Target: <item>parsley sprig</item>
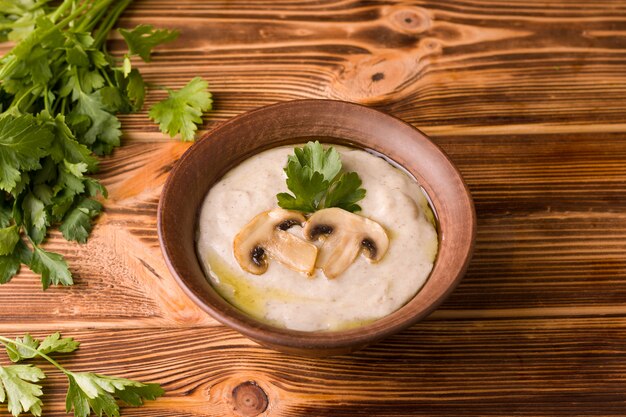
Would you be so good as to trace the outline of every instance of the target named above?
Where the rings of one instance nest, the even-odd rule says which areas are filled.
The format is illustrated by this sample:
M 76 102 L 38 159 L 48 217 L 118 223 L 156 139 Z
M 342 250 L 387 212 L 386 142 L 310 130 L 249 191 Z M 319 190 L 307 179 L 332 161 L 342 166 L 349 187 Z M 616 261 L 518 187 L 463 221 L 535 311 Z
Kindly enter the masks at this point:
M 106 51 L 105 42 L 110 31 L 131 0 L 65 0 L 58 2 L 23 0 L 0 1 L 0 41 L 9 40 L 16 44 L 0 61 L 0 284 L 10 281 L 24 263 L 41 276 L 42 286 L 73 284 L 72 275 L 63 256 L 45 250 L 41 247 L 51 227 L 57 226 L 67 240 L 85 243 L 91 231 L 93 219 L 103 210 L 98 195 L 106 196 L 106 190 L 97 180 L 89 176 L 98 170 L 98 155 L 107 155 L 120 144 L 121 125 L 116 115 L 141 110 L 146 93 L 146 85 L 139 70 L 133 66 L 133 56 L 148 62 L 155 47 L 161 43 L 173 41 L 178 35 L 177 31 L 140 25 L 133 29 L 119 29 L 130 50 L 124 57 L 114 57 Z M 178 91 L 168 90 L 169 97 L 153 107 L 149 115 L 171 136 L 181 135 L 182 140 L 192 140 L 203 111 L 211 109 L 211 96 L 206 82 L 195 77 L 187 86 Z
M 361 207 L 356 203 L 365 197 L 366 190 L 361 187 L 362 181 L 356 172 L 342 172 L 342 164 L 339 152 L 332 146 L 324 149 L 319 141 L 310 141 L 302 148 L 295 147 L 294 154 L 288 157 L 287 165 L 284 169 L 287 176 L 286 183 L 292 194 L 286 193 L 277 194 L 278 204 L 281 208 L 311 213 L 325 208 L 338 207 L 351 212 L 361 211 Z
M 66 412 L 74 411 L 74 417 L 88 417 L 92 412 L 99 416 L 117 417 L 121 414 L 117 400 L 132 406 L 141 406 L 146 399 L 153 400 L 163 395 L 165 391 L 157 384 L 147 384 L 123 378 L 114 377 L 88 372 L 72 372 L 50 357 L 51 354 L 74 352 L 80 345 L 71 338 L 62 338 L 58 331 L 39 341 L 28 334 L 20 338 L 12 339 L 0 336 L 0 344 L 4 345 L 9 359 L 15 363 L 38 357 L 45 359 L 66 376 L 69 384 L 66 397 Z M 12 365 L 8 366 L 0 366 L 0 403 L 7 403 L 9 412 L 15 417 L 24 412 L 29 412 L 35 416 L 41 416 L 43 404 L 41 398 L 43 394 L 42 386 L 37 383 L 46 377 L 41 369 L 32 365 Z
M 167 89 L 168 93 L 168 98 L 154 105 L 149 112 L 149 117 L 158 123 L 162 132 L 174 136 L 179 133 L 183 141 L 193 141 L 198 124 L 202 122 L 201 116 L 203 112 L 211 108 L 211 98 L 206 93 L 208 87 L 208 83 L 199 77 L 195 77 L 184 87 L 178 91 Z

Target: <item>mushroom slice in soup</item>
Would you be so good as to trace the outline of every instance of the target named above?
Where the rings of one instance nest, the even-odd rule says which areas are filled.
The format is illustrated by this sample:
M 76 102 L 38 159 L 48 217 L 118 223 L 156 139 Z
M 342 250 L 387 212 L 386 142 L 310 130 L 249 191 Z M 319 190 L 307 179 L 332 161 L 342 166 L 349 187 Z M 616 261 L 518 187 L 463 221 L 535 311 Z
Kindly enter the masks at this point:
M 389 239 L 385 230 L 379 223 L 367 218 L 339 208 L 327 208 L 314 213 L 308 220 L 303 229 L 304 236 L 310 240 L 316 240 L 323 236 L 324 241 L 317 258 L 316 267 L 321 268 L 328 279 L 335 279 L 352 264 L 359 254 L 363 253 L 370 262 L 377 262 L 381 260 L 387 251 L 389 244 Z
M 277 208 L 272 210 L 263 212 L 254 217 L 235 237 L 233 245 L 234 255 L 242 269 L 256 275 L 262 275 L 268 268 L 268 258 L 275 260 L 290 269 L 309 275 L 313 273 L 318 250 L 316 246 L 291 234 L 287 230 L 296 225 L 301 225 L 307 220 L 302 213 Z

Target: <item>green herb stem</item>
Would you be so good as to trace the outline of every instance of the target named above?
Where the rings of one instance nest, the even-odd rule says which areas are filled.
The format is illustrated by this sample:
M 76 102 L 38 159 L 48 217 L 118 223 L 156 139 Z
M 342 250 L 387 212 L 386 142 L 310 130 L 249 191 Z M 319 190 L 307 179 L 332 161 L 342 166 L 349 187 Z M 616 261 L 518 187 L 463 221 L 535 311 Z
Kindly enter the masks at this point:
M 112 81 L 110 77 L 107 72 L 108 71 L 100 71 L 100 73 L 104 78 L 109 86 L 114 87 L 115 87 L 115 85 Z
M 16 96 L 10 106 L 9 105 L 10 108 L 17 107 L 19 108 L 19 106 L 23 100 L 33 92 L 36 88 L 35 86 L 32 86 L 21 95 L 20 96 Z
M 75 19 L 82 14 L 83 11 L 88 7 L 89 3 L 85 2 L 67 17 L 53 27 L 44 32 L 41 36 L 41 38 L 44 38 L 50 34 L 55 30 L 59 29 L 59 30 L 66 26 Z M 15 55 L 12 56 L 13 51 L 17 46 L 17 45 L 6 55 L 13 58 L 0 69 L 0 80 L 4 79 L 6 75 L 12 72 L 15 68 L 18 62 Z M 95 7 L 102 7 L 102 4 Z
M 49 100 L 49 91 L 48 87 L 46 87 L 44 93 L 44 105 L 46 110 L 50 113 L 51 111 Z
M 52 13 L 50 17 L 53 23 L 56 23 L 56 20 L 61 16 L 74 4 L 74 0 L 64 0 L 62 4 Z
M 27 27 L 32 25 L 32 22 L 24 21 L 26 22 L 13 22 L 2 24 L 0 26 L 0 30 L 11 29 L 18 27 Z
M 58 29 L 60 30 L 79 17 L 89 6 L 89 2 L 87 1 L 78 7 L 71 13 L 61 21 L 52 28 L 47 31 L 46 34 L 52 33 L 53 30 Z M 100 6 L 95 6 L 98 7 Z
M 110 31 L 113 27 L 117 21 L 119 17 L 123 12 L 130 4 L 133 0 L 124 0 L 115 6 L 114 10 L 108 14 L 107 18 L 101 23 L 96 32 L 95 37 L 94 46 L 99 49 L 105 41 Z
M 88 13 L 91 13 L 81 19 L 81 23 L 77 29 L 82 32 L 88 32 L 92 31 L 109 11 L 105 8 L 100 10 L 93 14 L 93 10 Z

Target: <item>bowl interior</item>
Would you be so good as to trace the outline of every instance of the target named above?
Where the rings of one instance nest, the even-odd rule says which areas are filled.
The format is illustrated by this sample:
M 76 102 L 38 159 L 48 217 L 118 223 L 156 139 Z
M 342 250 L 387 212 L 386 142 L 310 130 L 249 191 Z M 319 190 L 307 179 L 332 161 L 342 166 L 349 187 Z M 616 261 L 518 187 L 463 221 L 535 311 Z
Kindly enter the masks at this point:
M 209 133 L 186 152 L 171 173 L 162 193 L 158 213 L 159 239 L 169 268 L 184 290 L 199 306 L 218 320 L 261 343 L 286 350 L 331 350 L 355 349 L 408 327 L 431 312 L 453 289 L 464 273 L 472 253 L 475 231 L 475 216 L 471 197 L 459 173 L 444 153 L 421 132 L 400 120 L 375 110 L 358 105 L 328 100 L 304 100 L 283 103 L 259 109 L 235 118 Z M 210 285 L 196 256 L 195 237 L 199 209 L 210 187 L 229 170 L 244 160 L 264 150 L 283 145 L 307 142 L 313 137 L 323 142 L 365 148 L 383 154 L 403 167 L 420 183 L 437 214 L 440 244 L 436 262 L 428 280 L 414 298 L 394 313 L 362 327 L 335 332 L 301 332 L 274 327 L 251 318 L 228 303 Z

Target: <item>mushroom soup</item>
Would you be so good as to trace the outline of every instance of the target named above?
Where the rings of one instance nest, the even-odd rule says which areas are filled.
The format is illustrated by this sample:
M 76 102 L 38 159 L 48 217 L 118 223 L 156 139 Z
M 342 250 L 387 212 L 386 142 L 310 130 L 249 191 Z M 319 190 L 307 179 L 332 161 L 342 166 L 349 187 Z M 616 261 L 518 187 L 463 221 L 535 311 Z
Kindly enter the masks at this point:
M 330 190 L 319 203 L 321 193 L 312 198 L 317 207 L 292 209 L 304 199 L 300 196 L 284 198 L 279 209 L 276 194 L 285 191 L 285 162 L 294 149 L 291 145 L 265 151 L 245 161 L 230 171 L 213 186 L 206 197 L 200 212 L 197 235 L 197 252 L 211 283 L 226 300 L 249 315 L 270 324 L 290 329 L 307 331 L 344 329 L 361 325 L 385 316 L 399 309 L 415 295 L 429 276 L 437 253 L 438 241 L 432 212 L 417 182 L 385 160 L 366 151 L 334 145 L 345 171 L 352 171 L 344 175 L 312 160 L 314 170 L 319 168 L 319 178 L 311 177 L 309 182 L 289 185 L 289 189 L 298 191 L 302 184 L 313 188 L 327 174 Z M 323 156 L 333 162 L 328 147 Z

